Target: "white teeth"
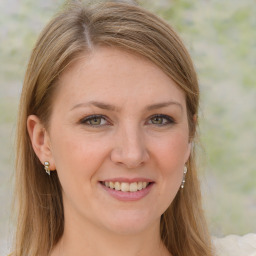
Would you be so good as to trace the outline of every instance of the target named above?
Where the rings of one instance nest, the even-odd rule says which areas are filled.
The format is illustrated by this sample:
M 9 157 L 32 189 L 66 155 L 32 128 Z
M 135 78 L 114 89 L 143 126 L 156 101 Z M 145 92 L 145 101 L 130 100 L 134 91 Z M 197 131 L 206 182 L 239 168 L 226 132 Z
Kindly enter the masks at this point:
M 142 182 L 138 182 L 137 189 L 140 190 L 142 189 Z
M 128 192 L 130 188 L 129 185 L 129 183 L 121 183 L 121 191 L 126 192 Z
M 109 187 L 113 189 L 115 186 L 113 182 L 109 182 Z
M 138 188 L 137 182 L 133 182 L 135 183 L 131 183 L 129 187 L 130 192 L 135 192 L 139 189 Z
M 124 182 L 113 182 L 109 181 L 111 182 L 104 182 L 104 184 L 105 186 L 110 188 L 113 189 L 120 191 L 120 190 L 124 192 L 135 192 L 144 189 L 148 186 L 149 182 L 134 182 L 130 183 Z
M 115 182 L 114 185 L 115 190 L 121 190 L 121 186 L 119 182 Z

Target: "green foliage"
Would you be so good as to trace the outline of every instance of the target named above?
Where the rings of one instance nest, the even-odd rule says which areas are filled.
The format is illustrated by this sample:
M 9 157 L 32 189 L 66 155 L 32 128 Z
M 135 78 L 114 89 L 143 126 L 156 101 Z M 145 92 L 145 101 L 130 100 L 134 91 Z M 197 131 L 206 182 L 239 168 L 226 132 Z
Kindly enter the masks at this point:
M 55 1 L 55 8 L 53 8 L 53 4 L 48 1 L 40 1 L 25 0 L 13 7 L 13 12 L 9 13 L 8 5 L 3 0 L 0 4 L 1 13 L 0 17 L 1 37 L 1 47 L 0 56 L 1 60 L 0 69 L 0 76 L 6 81 L 16 81 L 21 79 L 24 75 L 26 64 L 32 48 L 35 43 L 36 38 L 46 22 L 53 15 L 56 10 L 58 5 L 61 1 Z

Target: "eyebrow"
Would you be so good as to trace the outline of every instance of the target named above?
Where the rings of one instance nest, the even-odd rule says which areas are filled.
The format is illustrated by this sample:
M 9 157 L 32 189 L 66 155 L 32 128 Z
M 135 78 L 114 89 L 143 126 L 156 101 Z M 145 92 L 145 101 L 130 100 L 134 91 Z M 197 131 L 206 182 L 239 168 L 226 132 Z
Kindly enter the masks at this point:
M 80 103 L 71 108 L 71 110 L 81 107 L 95 106 L 101 109 L 118 112 L 120 112 L 120 108 L 113 105 L 102 102 L 94 101 L 90 101 L 86 103 Z M 149 105 L 145 107 L 145 110 L 149 111 L 161 108 L 167 107 L 171 105 L 175 105 L 179 107 L 183 112 L 183 106 L 179 102 L 173 101 L 169 101 L 167 102 L 163 102 Z

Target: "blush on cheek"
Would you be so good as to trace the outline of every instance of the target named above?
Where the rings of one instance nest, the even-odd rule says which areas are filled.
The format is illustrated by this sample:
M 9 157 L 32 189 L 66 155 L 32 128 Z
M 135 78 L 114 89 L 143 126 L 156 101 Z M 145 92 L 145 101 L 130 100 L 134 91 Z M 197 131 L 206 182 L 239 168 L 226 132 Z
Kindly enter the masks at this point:
M 170 163 L 179 163 L 183 162 L 186 157 L 190 151 L 189 148 L 189 144 L 183 140 L 169 140 L 162 144 L 155 149 L 159 152 L 158 157 L 159 155 L 159 160 L 164 161 L 166 161 Z

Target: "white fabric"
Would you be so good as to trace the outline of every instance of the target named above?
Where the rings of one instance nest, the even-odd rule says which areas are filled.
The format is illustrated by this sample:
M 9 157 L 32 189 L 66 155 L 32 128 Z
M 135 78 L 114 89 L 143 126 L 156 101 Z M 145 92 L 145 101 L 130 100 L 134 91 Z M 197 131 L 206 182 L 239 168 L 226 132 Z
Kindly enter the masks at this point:
M 216 252 L 216 256 L 256 256 L 256 234 L 251 233 L 243 236 L 231 235 L 225 236 L 227 237 L 221 238 L 213 237 L 213 244 L 215 247 Z

